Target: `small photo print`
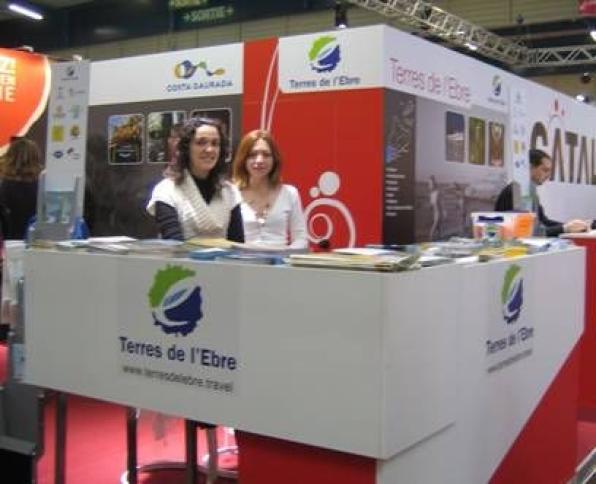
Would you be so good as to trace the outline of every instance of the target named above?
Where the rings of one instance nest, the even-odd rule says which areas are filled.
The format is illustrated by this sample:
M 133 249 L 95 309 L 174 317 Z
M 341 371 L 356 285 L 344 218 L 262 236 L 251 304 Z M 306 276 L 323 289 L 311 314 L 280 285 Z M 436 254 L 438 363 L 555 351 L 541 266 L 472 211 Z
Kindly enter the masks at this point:
M 148 114 L 147 119 L 147 145 L 148 161 L 152 163 L 174 163 L 177 156 L 177 146 L 186 117 L 186 111 L 169 111 L 165 112 L 153 112 Z
M 447 111 L 446 114 L 446 160 L 454 162 L 464 162 L 465 142 L 465 117 L 461 114 Z
M 477 165 L 485 165 L 486 163 L 485 155 L 486 145 L 486 124 L 485 120 L 473 117 L 470 117 L 469 122 L 469 155 L 468 157 L 469 163 Z
M 505 132 L 505 128 L 504 124 L 490 121 L 489 124 L 489 165 L 495 167 L 504 167 Z
M 221 124 L 224 132 L 228 138 L 229 146 L 233 146 L 232 137 L 232 112 L 230 108 L 214 108 L 212 109 L 195 109 L 191 111 L 191 118 L 200 117 L 208 118 L 218 120 Z M 227 161 L 231 161 L 231 150 L 228 156 Z
M 134 164 L 143 162 L 143 148 L 144 116 L 141 114 L 127 114 L 123 115 L 113 115 L 108 118 L 108 158 L 110 164 Z

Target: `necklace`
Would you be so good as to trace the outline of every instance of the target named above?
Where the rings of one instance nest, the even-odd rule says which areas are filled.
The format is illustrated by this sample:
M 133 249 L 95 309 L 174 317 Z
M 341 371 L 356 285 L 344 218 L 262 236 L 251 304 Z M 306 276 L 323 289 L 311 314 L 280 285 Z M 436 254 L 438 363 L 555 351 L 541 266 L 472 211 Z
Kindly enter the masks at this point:
M 275 196 L 276 190 L 269 190 L 265 196 L 260 196 L 255 193 L 249 194 L 253 196 L 252 197 L 245 199 L 247 204 L 251 207 L 255 214 L 256 220 L 259 225 L 263 226 L 271 208 L 272 202 L 272 197 Z
M 270 204 L 268 201 L 264 204 L 259 203 L 253 200 L 246 201 L 253 210 L 255 214 L 256 220 L 260 225 L 264 225 L 270 208 Z

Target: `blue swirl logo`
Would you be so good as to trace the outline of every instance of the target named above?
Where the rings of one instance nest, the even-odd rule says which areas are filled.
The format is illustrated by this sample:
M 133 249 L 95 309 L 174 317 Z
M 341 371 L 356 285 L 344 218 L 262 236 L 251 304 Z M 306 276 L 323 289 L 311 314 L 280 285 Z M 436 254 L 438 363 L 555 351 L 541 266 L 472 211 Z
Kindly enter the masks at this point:
M 502 81 L 499 75 L 495 75 L 493 78 L 492 83 L 493 93 L 495 97 L 499 97 L 501 95 L 502 91 Z
M 192 77 L 197 70 L 201 70 L 209 77 L 216 76 L 220 76 L 225 74 L 225 69 L 220 67 L 212 70 L 208 68 L 207 64 L 204 60 L 196 64 L 195 64 L 189 60 L 185 60 L 179 63 L 174 66 L 174 74 L 176 78 L 181 79 L 188 79 Z
M 341 59 L 340 45 L 337 41 L 336 37 L 330 36 L 323 36 L 318 38 L 313 42 L 308 54 L 310 65 L 313 70 L 319 73 L 330 72 L 336 68 Z
M 518 320 L 522 309 L 523 301 L 523 279 L 521 273 L 521 267 L 517 265 L 512 265 L 506 272 L 503 283 L 501 296 L 503 312 L 503 316 L 508 325 Z
M 164 333 L 186 336 L 194 331 L 203 316 L 201 289 L 194 281 L 195 272 L 180 266 L 168 266 L 164 270 L 159 270 L 156 274 L 148 295 L 149 300 L 155 325 L 161 328 Z

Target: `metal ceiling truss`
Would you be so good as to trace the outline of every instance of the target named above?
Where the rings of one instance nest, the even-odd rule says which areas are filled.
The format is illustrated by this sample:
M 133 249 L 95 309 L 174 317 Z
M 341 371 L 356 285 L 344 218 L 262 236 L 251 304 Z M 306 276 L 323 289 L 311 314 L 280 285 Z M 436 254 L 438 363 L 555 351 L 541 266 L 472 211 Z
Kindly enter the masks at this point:
M 515 67 L 540 67 L 577 66 L 596 63 L 596 44 L 593 45 L 571 46 L 564 47 L 540 48 L 530 49 L 529 53 L 528 62 Z
M 504 63 L 513 68 L 552 67 L 559 66 L 581 65 L 596 63 L 596 45 L 543 48 L 530 49 L 519 43 L 495 34 L 486 29 L 471 23 L 457 16 L 447 12 L 427 1 L 421 0 L 344 0 L 347 2 L 378 13 L 388 18 L 395 19 L 407 25 L 415 27 L 444 40 L 453 45 L 467 48 L 488 57 Z

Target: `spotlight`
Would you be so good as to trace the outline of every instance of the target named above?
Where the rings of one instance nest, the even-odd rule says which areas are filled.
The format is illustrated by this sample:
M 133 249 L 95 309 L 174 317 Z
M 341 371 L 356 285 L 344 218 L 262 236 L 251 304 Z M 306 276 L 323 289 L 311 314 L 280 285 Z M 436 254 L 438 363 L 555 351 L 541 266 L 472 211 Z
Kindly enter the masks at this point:
M 476 51 L 478 48 L 478 46 L 469 42 L 467 42 L 464 44 L 469 50 L 474 51 Z
M 8 3 L 8 9 L 14 12 L 32 19 L 38 21 L 44 18 L 42 14 L 36 11 L 31 8 L 15 3 Z
M 347 12 L 347 6 L 341 1 L 336 1 L 334 9 L 335 11 L 335 27 L 338 29 L 344 29 L 348 27 Z

